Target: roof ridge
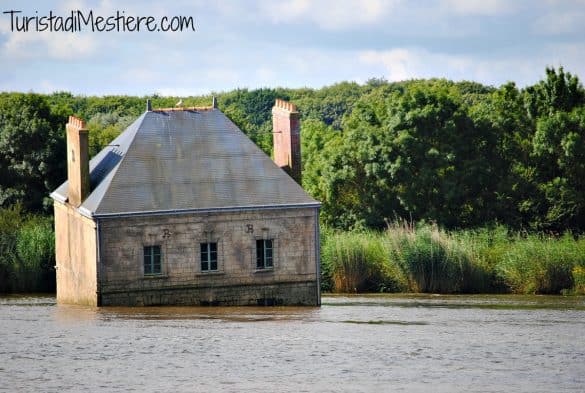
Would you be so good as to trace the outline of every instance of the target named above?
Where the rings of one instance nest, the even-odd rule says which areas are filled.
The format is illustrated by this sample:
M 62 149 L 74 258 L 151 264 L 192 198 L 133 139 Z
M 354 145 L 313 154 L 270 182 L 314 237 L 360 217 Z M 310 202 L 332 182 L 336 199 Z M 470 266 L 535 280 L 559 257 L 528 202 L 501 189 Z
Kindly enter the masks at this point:
M 217 109 L 212 106 L 194 106 L 190 107 L 182 107 L 160 108 L 156 108 L 151 110 L 151 112 L 164 112 L 185 111 L 208 111 L 212 110 Z

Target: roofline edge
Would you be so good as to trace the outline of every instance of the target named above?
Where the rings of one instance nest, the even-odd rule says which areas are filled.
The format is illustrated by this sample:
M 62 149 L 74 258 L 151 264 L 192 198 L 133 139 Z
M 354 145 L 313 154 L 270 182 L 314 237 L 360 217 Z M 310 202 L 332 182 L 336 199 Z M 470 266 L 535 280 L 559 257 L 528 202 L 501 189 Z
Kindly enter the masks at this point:
M 56 201 L 63 203 L 65 203 L 67 200 L 67 198 L 62 196 L 62 195 L 53 191 L 53 192 L 49 194 L 49 197 Z
M 269 210 L 280 210 L 298 208 L 321 208 L 321 202 L 310 203 L 278 205 L 262 205 L 254 206 L 232 207 L 205 208 L 199 209 L 178 209 L 154 211 L 133 212 L 115 213 L 105 213 L 99 214 L 93 213 L 92 217 L 97 219 L 118 218 L 128 217 L 151 216 L 166 215 L 170 214 L 177 215 L 195 213 L 233 212 L 238 211 Z
M 82 206 L 78 207 L 74 207 L 66 202 L 69 200 L 67 198 L 63 198 L 60 194 L 51 193 L 50 196 L 54 201 L 55 202 L 59 203 L 64 206 L 69 206 L 75 210 L 81 215 L 87 218 L 92 219 L 94 218 L 92 212 L 86 208 Z

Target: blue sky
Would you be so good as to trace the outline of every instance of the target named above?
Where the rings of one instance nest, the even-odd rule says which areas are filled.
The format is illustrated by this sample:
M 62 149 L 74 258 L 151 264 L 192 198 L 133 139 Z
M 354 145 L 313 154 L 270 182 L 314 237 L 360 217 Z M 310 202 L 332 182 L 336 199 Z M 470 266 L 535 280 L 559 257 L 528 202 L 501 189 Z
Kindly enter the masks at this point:
M 87 95 L 120 94 L 143 95 L 154 94 L 185 96 L 244 87 L 319 87 L 345 80 L 363 82 L 372 77 L 383 77 L 391 81 L 415 78 L 442 77 L 455 80 L 472 80 L 496 86 L 511 80 L 522 86 L 534 83 L 543 77 L 545 67 L 563 65 L 567 70 L 583 79 L 585 72 L 585 1 L 461 0 L 426 1 L 406 0 L 357 0 L 193 1 L 103 0 L 24 1 L 2 0 L 1 11 L 20 10 L 23 15 L 48 14 L 49 10 L 62 16 L 75 9 L 106 17 L 122 10 L 126 15 L 149 16 L 194 16 L 196 32 L 92 33 L 10 32 L 10 15 L 0 14 L 0 91 L 32 91 L 45 93 L 64 90 Z

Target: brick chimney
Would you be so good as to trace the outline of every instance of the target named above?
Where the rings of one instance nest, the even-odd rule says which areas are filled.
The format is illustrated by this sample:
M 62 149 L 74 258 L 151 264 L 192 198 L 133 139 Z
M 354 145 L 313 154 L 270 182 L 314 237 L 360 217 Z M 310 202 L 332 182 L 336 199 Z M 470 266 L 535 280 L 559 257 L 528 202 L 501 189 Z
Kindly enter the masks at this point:
M 90 190 L 89 161 L 89 150 L 88 131 L 85 127 L 85 122 L 74 116 L 70 116 L 69 121 L 66 126 L 67 140 L 68 183 L 68 199 L 70 204 L 76 207 L 80 206 L 89 194 Z
M 295 105 L 286 101 L 277 98 L 275 104 L 272 109 L 273 119 L 274 162 L 288 173 L 297 183 L 301 184 L 301 157 L 300 134 L 300 115 Z

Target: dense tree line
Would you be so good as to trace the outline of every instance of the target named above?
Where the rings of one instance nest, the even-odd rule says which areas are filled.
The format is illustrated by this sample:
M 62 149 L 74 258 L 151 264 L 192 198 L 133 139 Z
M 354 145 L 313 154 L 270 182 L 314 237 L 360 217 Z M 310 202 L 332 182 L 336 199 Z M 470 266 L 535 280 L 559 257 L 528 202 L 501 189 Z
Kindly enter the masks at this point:
M 267 153 L 272 153 L 271 110 L 275 98 L 291 99 L 303 114 L 302 140 L 305 189 L 323 203 L 322 219 L 327 225 L 344 228 L 381 227 L 397 219 L 434 222 L 449 228 L 475 227 L 493 223 L 531 230 L 557 231 L 585 229 L 585 92 L 577 77 L 561 69 L 546 69 L 546 77 L 535 85 L 520 89 L 512 82 L 496 88 L 472 82 L 454 82 L 440 79 L 408 81 L 393 83 L 374 78 L 363 85 L 345 82 L 319 89 L 242 89 L 212 94 L 218 97 L 219 107 Z M 65 177 L 65 123 L 68 115 L 74 114 L 86 119 L 90 131 L 91 154 L 95 154 L 145 110 L 145 100 L 150 98 L 154 107 L 172 107 L 179 98 L 154 95 L 147 97 L 114 96 L 88 97 L 59 92 L 48 95 L 9 93 L 0 93 L 0 207 L 7 208 L 18 203 L 28 212 L 50 212 L 48 195 Z M 186 106 L 210 105 L 210 96 L 181 97 Z
M 325 222 L 342 227 L 382 227 L 394 219 L 434 222 L 450 228 L 473 227 L 498 222 L 516 228 L 544 231 L 584 230 L 585 223 L 585 92 L 577 77 L 561 69 L 546 69 L 546 78 L 535 85 L 519 90 L 512 82 L 495 89 L 467 82 L 459 83 L 443 80 L 410 81 L 399 85 L 384 84 L 361 96 L 342 120 L 342 130 L 338 132 L 322 123 L 306 122 L 304 127 L 305 187 L 324 204 L 323 215 Z

